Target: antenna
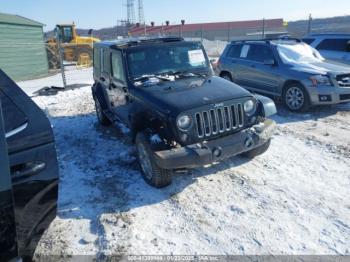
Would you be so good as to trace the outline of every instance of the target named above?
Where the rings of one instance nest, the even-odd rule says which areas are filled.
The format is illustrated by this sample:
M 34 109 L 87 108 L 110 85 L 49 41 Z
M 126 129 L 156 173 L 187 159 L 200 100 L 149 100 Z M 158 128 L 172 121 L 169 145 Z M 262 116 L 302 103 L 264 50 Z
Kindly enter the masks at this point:
M 143 0 L 138 0 L 138 17 L 140 25 L 145 24 L 144 11 L 143 4 Z
M 127 0 L 127 20 L 129 25 L 134 25 L 135 23 L 135 13 L 134 4 L 134 0 Z

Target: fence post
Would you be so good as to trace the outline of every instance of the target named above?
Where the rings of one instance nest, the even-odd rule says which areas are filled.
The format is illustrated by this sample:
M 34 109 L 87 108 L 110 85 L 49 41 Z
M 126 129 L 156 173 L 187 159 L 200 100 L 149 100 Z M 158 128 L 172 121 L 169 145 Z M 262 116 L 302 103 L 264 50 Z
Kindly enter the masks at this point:
M 227 41 L 230 42 L 230 29 L 231 31 L 230 23 L 228 23 L 228 30 Z
M 263 22 L 262 33 L 262 39 L 265 39 L 265 18 L 263 18 Z
M 201 25 L 201 43 L 203 43 L 203 25 Z

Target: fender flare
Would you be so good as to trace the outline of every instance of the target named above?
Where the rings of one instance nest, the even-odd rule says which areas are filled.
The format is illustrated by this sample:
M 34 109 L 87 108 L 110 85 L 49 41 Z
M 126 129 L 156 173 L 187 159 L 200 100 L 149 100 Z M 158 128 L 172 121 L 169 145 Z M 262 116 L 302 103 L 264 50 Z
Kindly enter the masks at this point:
M 259 102 L 262 106 L 262 110 L 263 110 L 264 117 L 268 117 L 273 115 L 277 113 L 276 105 L 275 104 L 273 100 L 265 96 L 255 94 L 254 96 Z

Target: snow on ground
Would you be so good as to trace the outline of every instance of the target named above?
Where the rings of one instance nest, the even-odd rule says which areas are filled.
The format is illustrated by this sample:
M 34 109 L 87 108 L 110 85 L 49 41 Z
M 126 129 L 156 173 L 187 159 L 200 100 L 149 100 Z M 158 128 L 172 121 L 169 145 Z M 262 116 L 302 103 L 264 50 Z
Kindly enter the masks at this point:
M 142 179 L 135 158 L 133 145 L 116 128 L 103 128 L 97 124 L 90 87 L 86 86 L 51 96 L 37 96 L 33 99 L 48 115 L 53 125 L 56 140 L 60 169 L 60 181 L 58 215 L 43 238 L 37 250 L 37 255 L 61 255 L 65 256 L 86 254 L 96 256 L 124 254 L 167 254 L 190 255 L 216 254 L 258 255 L 267 254 L 350 254 L 350 109 L 350 104 L 316 108 L 305 114 L 290 113 L 281 108 L 274 118 L 279 124 L 268 152 L 252 161 L 239 157 L 232 158 L 211 167 L 195 169 L 192 174 L 176 175 L 170 187 L 160 190 L 150 187 Z M 59 85 L 59 75 L 47 78 L 19 83 L 27 92 L 49 85 Z M 76 83 L 92 83 L 91 69 L 70 72 L 76 77 Z

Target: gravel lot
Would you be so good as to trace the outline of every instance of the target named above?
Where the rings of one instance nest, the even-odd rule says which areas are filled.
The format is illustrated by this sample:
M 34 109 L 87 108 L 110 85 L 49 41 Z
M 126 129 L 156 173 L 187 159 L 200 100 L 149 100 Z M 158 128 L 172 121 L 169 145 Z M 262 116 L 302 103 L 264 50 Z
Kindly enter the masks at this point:
M 55 132 L 60 168 L 59 214 L 43 238 L 36 252 L 38 257 L 42 255 L 62 255 L 66 257 L 70 255 L 89 255 L 96 256 L 124 254 L 174 254 L 178 255 L 209 254 L 221 255 L 280 254 L 350 254 L 350 104 L 315 108 L 306 114 L 289 113 L 279 106 L 279 113 L 274 118 L 278 124 L 270 150 L 265 154 L 251 161 L 238 157 L 229 159 L 217 165 L 194 170 L 192 174 L 179 174 L 168 188 L 157 190 L 147 185 L 141 177 L 135 158 L 134 147 L 114 128 L 102 128 L 97 124 L 90 88 L 92 74 L 91 69 L 68 71 L 68 78 L 71 82 L 85 87 L 63 92 L 50 96 L 34 96 L 34 100 L 49 116 Z M 18 83 L 30 95 L 35 89 L 54 84 L 59 85 L 60 75 L 47 78 Z

